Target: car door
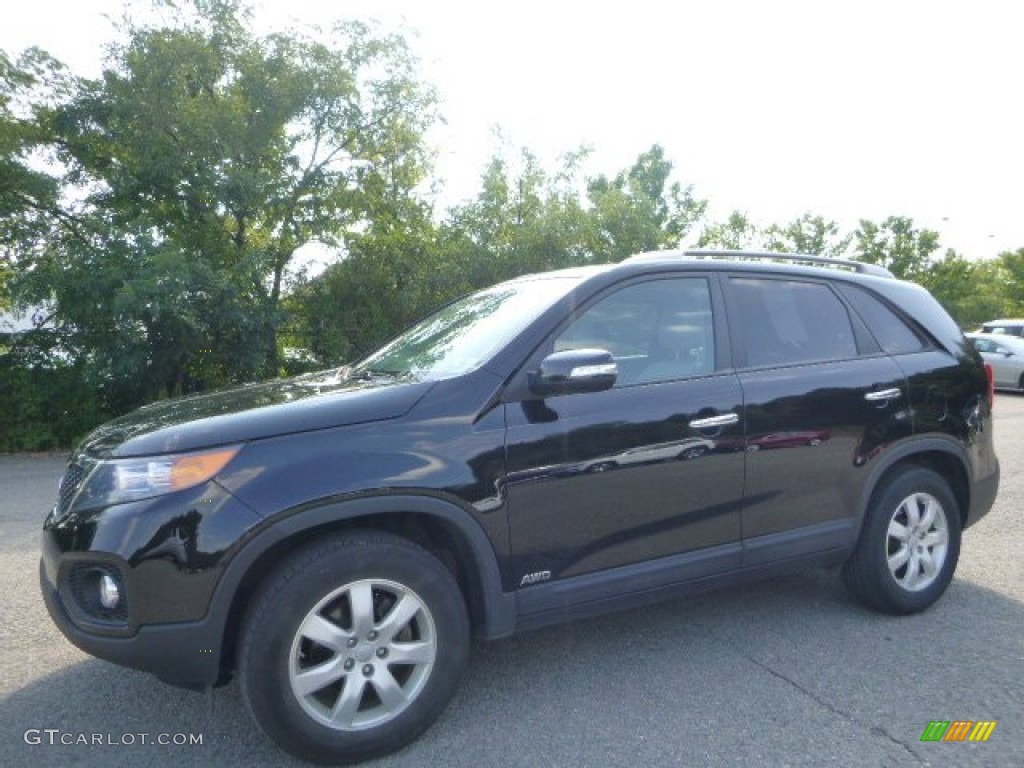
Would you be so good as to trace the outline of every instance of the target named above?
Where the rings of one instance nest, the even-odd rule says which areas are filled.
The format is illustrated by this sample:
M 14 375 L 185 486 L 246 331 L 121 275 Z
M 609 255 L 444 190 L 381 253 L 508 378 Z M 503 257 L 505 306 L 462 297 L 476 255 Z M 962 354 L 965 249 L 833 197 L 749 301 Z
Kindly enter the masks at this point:
M 620 372 L 615 387 L 604 391 L 507 402 L 507 494 L 516 583 L 523 587 L 551 580 L 554 589 L 531 586 L 521 591 L 520 611 L 532 613 L 659 586 L 739 566 L 743 471 L 741 393 L 730 363 L 727 337 L 718 319 L 723 313 L 717 283 L 707 275 L 638 280 L 606 291 L 583 307 L 544 344 L 525 368 L 534 370 L 547 353 L 577 348 L 601 348 L 613 353 Z
M 865 477 L 878 454 L 893 442 L 912 433 L 905 378 L 900 368 L 881 350 L 862 323 L 827 282 L 751 275 L 733 275 L 725 282 L 745 404 L 746 488 L 742 517 L 745 566 L 756 566 L 791 557 L 848 546 L 855 536 Z

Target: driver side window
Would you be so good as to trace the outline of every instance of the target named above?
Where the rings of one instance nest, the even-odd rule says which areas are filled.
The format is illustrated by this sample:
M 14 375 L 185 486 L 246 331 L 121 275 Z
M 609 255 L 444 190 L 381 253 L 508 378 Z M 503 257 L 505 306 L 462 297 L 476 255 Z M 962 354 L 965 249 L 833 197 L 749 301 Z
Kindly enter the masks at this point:
M 587 309 L 556 337 L 553 347 L 555 352 L 571 349 L 598 348 L 612 352 L 619 369 L 617 387 L 671 380 L 713 372 L 715 364 L 713 322 L 708 281 L 703 278 L 669 278 L 634 284 L 619 290 Z

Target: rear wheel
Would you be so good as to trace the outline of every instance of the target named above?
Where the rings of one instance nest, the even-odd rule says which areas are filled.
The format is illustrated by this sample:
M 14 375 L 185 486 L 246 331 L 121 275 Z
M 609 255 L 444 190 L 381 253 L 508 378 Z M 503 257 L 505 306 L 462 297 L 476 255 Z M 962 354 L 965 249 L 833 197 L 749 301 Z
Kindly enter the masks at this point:
M 409 541 L 382 532 L 338 536 L 294 553 L 281 565 L 255 597 L 245 623 L 238 670 L 246 703 L 261 729 L 287 751 L 308 761 L 336 764 L 361 760 L 391 752 L 411 741 L 437 718 L 455 691 L 468 650 L 468 621 L 461 592 L 452 575 L 435 557 Z
M 940 597 L 951 581 L 958 559 L 961 537 L 961 520 L 959 507 L 946 481 L 932 470 L 915 467 L 901 471 L 877 491 L 868 510 L 857 547 L 842 569 L 843 579 L 850 592 L 868 606 L 885 613 L 905 614 L 923 611 Z

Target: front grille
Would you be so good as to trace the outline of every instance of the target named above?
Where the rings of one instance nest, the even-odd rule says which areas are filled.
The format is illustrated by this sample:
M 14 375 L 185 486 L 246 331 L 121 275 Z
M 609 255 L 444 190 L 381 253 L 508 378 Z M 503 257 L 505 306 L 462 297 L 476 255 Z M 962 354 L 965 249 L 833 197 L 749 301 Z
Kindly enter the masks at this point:
M 59 485 L 59 496 L 57 508 L 57 517 L 60 518 L 66 515 L 69 510 L 71 503 L 83 480 L 85 475 L 85 471 L 82 467 L 75 463 L 70 463 Z

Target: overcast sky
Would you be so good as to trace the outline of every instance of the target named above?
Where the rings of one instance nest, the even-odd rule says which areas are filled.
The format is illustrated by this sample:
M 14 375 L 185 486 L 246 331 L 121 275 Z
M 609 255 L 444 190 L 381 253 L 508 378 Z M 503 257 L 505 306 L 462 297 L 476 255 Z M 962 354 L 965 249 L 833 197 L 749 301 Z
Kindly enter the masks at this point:
M 808 211 L 834 218 L 850 229 L 858 219 L 905 215 L 941 233 L 943 244 L 977 258 L 1024 246 L 1024 66 L 1020 36 L 1024 23 L 1024 6 L 1011 0 L 965 2 L 740 0 L 585 2 L 518 0 L 514 3 L 393 0 L 265 0 L 254 3 L 259 30 L 280 29 L 291 19 L 326 25 L 339 16 L 381 19 L 386 28 L 404 28 L 423 63 L 423 76 L 439 90 L 447 124 L 430 134 L 438 154 L 437 173 L 445 181 L 443 203 L 474 195 L 484 163 L 497 146 L 492 129 L 499 125 L 511 144 L 529 146 L 551 167 L 559 155 L 585 144 L 595 150 L 587 171 L 615 173 L 653 143 L 663 144 L 680 180 L 711 200 L 716 217 L 738 208 L 759 222 L 786 221 Z M 104 45 L 114 34 L 103 14 L 117 14 L 121 0 L 34 0 L 5 6 L 0 27 L 0 46 L 11 55 L 30 45 L 40 45 L 84 75 L 99 73 Z

